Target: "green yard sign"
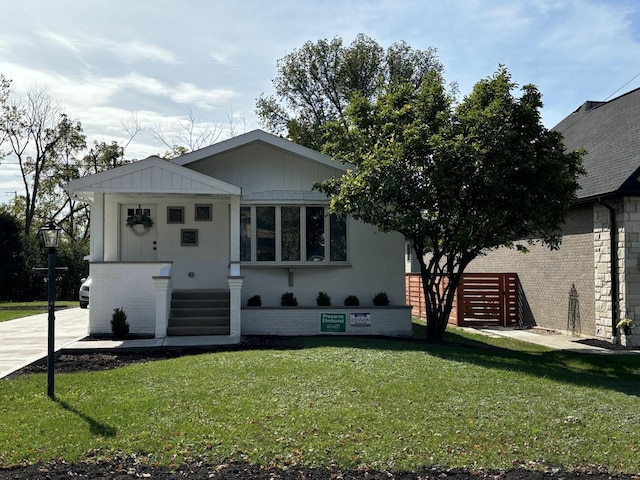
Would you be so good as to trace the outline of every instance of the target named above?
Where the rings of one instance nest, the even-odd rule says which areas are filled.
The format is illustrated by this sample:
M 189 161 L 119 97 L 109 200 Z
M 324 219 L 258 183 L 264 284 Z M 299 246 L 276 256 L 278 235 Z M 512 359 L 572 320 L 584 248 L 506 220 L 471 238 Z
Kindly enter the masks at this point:
M 320 313 L 320 329 L 321 333 L 341 333 L 346 332 L 346 325 L 347 313 Z

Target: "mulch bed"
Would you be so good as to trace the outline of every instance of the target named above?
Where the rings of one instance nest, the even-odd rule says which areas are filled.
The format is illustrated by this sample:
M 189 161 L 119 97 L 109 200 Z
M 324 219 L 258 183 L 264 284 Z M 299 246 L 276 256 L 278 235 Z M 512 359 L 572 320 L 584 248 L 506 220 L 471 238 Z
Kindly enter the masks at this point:
M 142 464 L 134 459 L 115 459 L 109 462 L 81 463 L 70 464 L 62 462 L 24 466 L 0 470 L 0 480 L 34 479 L 61 480 L 92 478 L 112 480 L 140 478 L 163 479 L 195 479 L 224 480 L 242 479 L 257 480 L 384 480 L 543 480 L 637 480 L 637 476 L 622 474 L 610 474 L 596 468 L 570 472 L 558 470 L 537 471 L 520 468 L 506 471 L 490 471 L 459 469 L 423 468 L 409 472 L 393 472 L 369 470 L 348 470 L 292 466 L 285 469 L 273 467 L 265 468 L 245 463 L 230 462 L 212 466 L 203 462 L 172 468 Z

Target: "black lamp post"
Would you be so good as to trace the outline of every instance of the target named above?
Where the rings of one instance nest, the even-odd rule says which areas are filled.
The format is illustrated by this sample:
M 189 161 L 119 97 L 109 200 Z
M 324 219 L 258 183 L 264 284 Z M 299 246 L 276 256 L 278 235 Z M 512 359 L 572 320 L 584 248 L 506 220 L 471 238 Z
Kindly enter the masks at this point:
M 54 224 L 52 220 L 39 230 L 42 235 L 45 246 L 48 250 L 48 345 L 47 368 L 47 395 L 54 399 L 54 377 L 55 347 L 54 343 L 55 335 L 55 294 L 56 290 L 55 286 L 56 272 L 56 249 L 58 245 L 59 236 L 61 229 Z

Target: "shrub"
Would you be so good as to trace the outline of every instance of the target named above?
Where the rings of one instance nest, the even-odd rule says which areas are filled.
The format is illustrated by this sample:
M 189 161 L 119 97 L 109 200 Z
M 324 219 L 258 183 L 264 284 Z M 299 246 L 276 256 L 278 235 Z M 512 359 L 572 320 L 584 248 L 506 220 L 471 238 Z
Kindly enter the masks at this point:
M 326 292 L 320 291 L 318 295 L 316 300 L 317 302 L 317 306 L 329 306 L 331 305 L 331 301 L 330 297 Z
M 123 338 L 127 336 L 129 332 L 129 325 L 127 321 L 127 316 L 125 312 L 122 308 L 115 308 L 112 316 L 111 323 L 112 332 L 116 338 Z
M 354 295 L 350 295 L 345 298 L 344 303 L 345 306 L 359 306 L 360 304 L 358 297 Z
M 373 298 L 373 304 L 376 306 L 388 306 L 389 304 L 389 300 L 387 295 L 386 292 L 378 292 Z
M 260 295 L 255 295 L 251 297 L 250 297 L 247 302 L 247 306 L 252 307 L 257 307 L 262 305 L 261 299 Z
M 297 306 L 298 304 L 297 300 L 293 293 L 294 292 L 287 292 L 282 295 L 281 300 L 281 306 Z

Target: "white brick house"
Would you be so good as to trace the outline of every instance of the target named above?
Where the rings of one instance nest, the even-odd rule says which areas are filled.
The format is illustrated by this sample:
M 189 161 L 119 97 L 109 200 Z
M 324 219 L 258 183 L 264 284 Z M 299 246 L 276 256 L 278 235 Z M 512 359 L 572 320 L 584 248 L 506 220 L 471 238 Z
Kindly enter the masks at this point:
M 75 197 L 91 204 L 90 274 L 92 278 L 89 324 L 91 334 L 109 334 L 113 308 L 122 307 L 127 314 L 132 333 L 153 335 L 157 338 L 174 335 L 214 335 L 224 343 L 237 343 L 243 334 L 305 335 L 323 333 L 322 318 L 341 318 L 344 325 L 331 333 L 411 335 L 411 310 L 404 305 L 403 238 L 398 234 L 385 234 L 352 218 L 340 219 L 328 214 L 328 198 L 311 187 L 317 182 L 343 173 L 347 167 L 322 154 L 260 130 L 256 130 L 168 161 L 153 157 L 70 182 L 68 189 Z M 293 292 L 301 308 L 282 310 L 279 300 L 284 292 Z M 374 310 L 372 296 L 384 290 L 393 306 Z M 332 298 L 332 307 L 317 308 L 315 299 L 321 290 Z M 346 309 L 342 301 L 350 294 L 360 298 L 360 309 Z M 130 224 L 144 214 L 154 222 L 149 228 Z M 247 308 L 248 298 L 260 295 L 263 307 Z

